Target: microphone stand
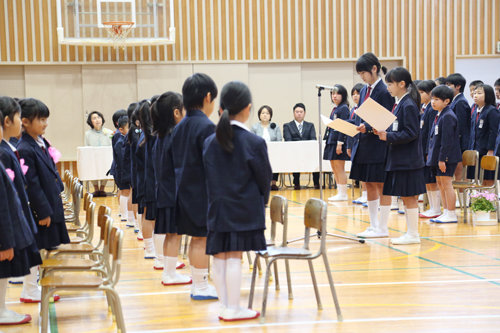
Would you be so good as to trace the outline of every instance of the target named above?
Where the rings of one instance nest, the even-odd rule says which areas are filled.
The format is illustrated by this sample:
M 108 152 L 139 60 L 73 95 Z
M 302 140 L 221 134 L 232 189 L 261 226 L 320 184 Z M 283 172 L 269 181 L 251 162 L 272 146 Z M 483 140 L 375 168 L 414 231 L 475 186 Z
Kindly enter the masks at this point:
M 316 87 L 318 90 L 318 103 L 319 121 L 318 125 L 319 134 L 318 132 L 319 152 L 319 175 L 320 195 L 320 199 L 323 200 L 323 177 L 322 158 L 323 158 L 322 154 L 323 150 L 322 146 L 321 123 L 322 122 L 321 117 L 321 91 L 325 89 L 333 90 L 333 87 L 329 87 L 318 85 Z M 326 230 L 322 231 L 318 230 L 317 233 L 310 236 L 311 237 L 317 236 L 319 239 L 323 234 L 329 236 L 330 236 L 356 241 L 360 243 L 365 243 L 365 239 L 356 238 L 339 235 L 327 232 Z M 287 244 L 305 239 L 301 237 L 288 241 Z

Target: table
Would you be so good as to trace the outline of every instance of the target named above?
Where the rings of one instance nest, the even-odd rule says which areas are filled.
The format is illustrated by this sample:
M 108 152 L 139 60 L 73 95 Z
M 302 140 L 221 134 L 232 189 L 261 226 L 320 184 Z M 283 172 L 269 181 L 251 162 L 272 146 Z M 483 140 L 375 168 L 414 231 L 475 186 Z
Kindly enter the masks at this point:
M 102 147 L 77 147 L 77 163 L 78 177 L 81 181 L 100 180 L 104 179 L 109 180 L 113 179 L 112 175 L 106 177 L 106 174 L 110 169 L 113 159 L 113 152 L 111 146 L 106 146 Z

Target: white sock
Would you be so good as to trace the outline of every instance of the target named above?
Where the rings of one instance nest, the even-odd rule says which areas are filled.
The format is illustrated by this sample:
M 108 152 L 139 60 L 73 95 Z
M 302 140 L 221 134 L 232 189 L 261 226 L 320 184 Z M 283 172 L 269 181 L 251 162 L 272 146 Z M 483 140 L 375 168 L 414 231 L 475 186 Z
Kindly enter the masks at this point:
M 387 224 L 388 226 L 388 221 L 391 210 L 391 206 L 380 206 L 380 217 L 378 222 L 377 229 L 379 232 L 388 233 L 388 229 Z
M 137 219 L 136 221 L 139 227 L 139 230 L 142 234 L 142 214 L 137 214 Z
M 428 194 L 429 201 L 430 203 L 430 207 L 431 211 L 436 212 L 440 211 L 439 195 L 440 191 L 429 191 Z
M 134 212 L 132 211 L 128 211 L 128 222 L 133 223 L 134 223 L 135 219 Z
M 226 272 L 227 262 L 226 260 L 218 259 L 214 257 L 213 260 L 211 275 L 212 275 L 212 280 L 217 292 L 221 305 L 228 307 L 228 298 Z
M 338 184 L 339 194 L 343 196 L 346 196 L 347 194 L 347 184 Z
M 226 260 L 226 279 L 227 301 L 227 308 L 236 310 L 239 309 L 240 298 L 241 294 L 241 274 L 242 276 L 241 268 L 242 264 L 240 258 L 230 258 Z
M 127 219 L 129 214 L 128 211 L 128 197 L 121 195 L 119 201 L 121 217 L 121 219 Z
M 364 190 L 362 192 L 362 197 L 367 198 L 367 192 L 368 191 Z
M 418 226 L 418 208 L 415 208 L 411 209 L 406 209 L 407 225 L 407 234 L 412 237 L 419 237 Z
M 27 297 L 28 294 L 29 295 L 33 296 L 37 295 L 40 291 L 38 287 L 37 276 L 38 270 L 38 266 L 37 266 L 30 268 L 30 274 L 24 276 L 23 287 L 23 291 Z
M 164 256 L 164 268 L 163 275 L 166 276 L 170 277 L 174 277 L 176 273 L 177 257 L 172 257 Z
M 454 210 L 448 210 L 446 216 L 446 217 L 450 219 L 454 219 L 457 220 L 457 218 L 456 211 Z
M 367 202 L 368 206 L 370 220 L 370 224 L 371 228 L 376 229 L 378 225 L 378 213 L 379 203 L 379 199 L 370 201 Z
M 163 261 L 164 256 L 163 255 L 163 246 L 166 236 L 166 234 L 154 234 L 153 236 L 154 244 L 154 248 L 156 255 L 156 259 Z
M 198 291 L 207 289 L 209 285 L 208 282 L 208 268 L 206 269 L 197 269 L 192 266 L 191 267 L 192 274 L 193 280 L 193 285 L 194 289 L 198 290 Z
M 6 300 L 7 286 L 8 278 L 3 278 L 5 279 L 0 279 L 0 314 L 5 311 L 6 311 Z
M 398 204 L 398 197 L 396 196 L 392 196 L 391 199 L 392 199 L 392 203 L 391 204 L 395 206 L 399 205 Z
M 153 238 L 144 238 L 144 242 L 145 248 L 148 253 L 155 253 L 155 250 Z

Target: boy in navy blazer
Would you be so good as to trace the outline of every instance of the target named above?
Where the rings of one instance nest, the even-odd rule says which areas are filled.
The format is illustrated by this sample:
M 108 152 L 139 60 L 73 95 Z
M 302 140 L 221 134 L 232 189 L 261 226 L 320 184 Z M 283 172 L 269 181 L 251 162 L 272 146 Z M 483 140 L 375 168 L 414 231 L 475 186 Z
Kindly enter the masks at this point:
M 448 105 L 453 98 L 453 92 L 448 86 L 438 86 L 432 90 L 432 108 L 439 112 L 434 121 L 434 127 L 430 134 L 428 157 L 426 165 L 431 167 L 431 171 L 436 177 L 437 183 L 440 190 L 444 211 L 442 215 L 429 221 L 433 222 L 444 223 L 458 222 L 455 211 L 455 194 L 452 183 L 452 179 L 457 165 L 461 160 L 461 154 L 459 132 L 459 125 L 457 117 Z
M 293 108 L 294 120 L 290 122 L 283 125 L 283 135 L 285 141 L 317 140 L 316 135 L 314 124 L 305 121 L 306 109 L 304 103 L 297 103 Z M 300 190 L 300 173 L 293 173 L 293 180 L 295 190 Z M 313 176 L 313 180 L 315 188 L 319 190 L 319 173 L 314 171 Z
M 208 283 L 208 257 L 206 253 L 208 199 L 203 160 L 203 146 L 205 139 L 215 132 L 215 124 L 207 118 L 213 113 L 218 91 L 214 81 L 206 74 L 196 73 L 185 80 L 182 90 L 184 108 L 186 109 L 186 116 L 175 128 L 172 133 L 172 141 L 171 146 L 175 172 L 177 196 L 176 201 L 176 218 L 178 226 L 178 233 L 192 236 L 189 253 L 189 257 L 193 278 L 193 284 L 191 298 L 195 300 L 201 300 L 218 299 L 216 289 Z
M 115 172 L 114 176 L 116 184 L 120 192 L 119 199 L 121 215 L 121 221 L 127 221 L 129 212 L 128 205 L 130 194 L 130 178 L 126 179 L 123 179 L 124 162 L 125 158 L 123 148 L 125 141 L 126 136 L 128 133 L 129 128 L 128 121 L 129 121 L 127 116 L 122 116 L 118 121 L 118 133 L 113 137 L 113 141 L 115 141 L 113 148 L 113 154 L 114 168 Z

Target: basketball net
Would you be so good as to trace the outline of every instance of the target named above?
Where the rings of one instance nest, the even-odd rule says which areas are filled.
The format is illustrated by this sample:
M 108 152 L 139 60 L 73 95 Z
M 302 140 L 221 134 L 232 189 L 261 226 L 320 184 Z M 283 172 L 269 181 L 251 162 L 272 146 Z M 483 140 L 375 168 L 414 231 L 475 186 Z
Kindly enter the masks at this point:
M 130 32 L 134 22 L 126 21 L 115 21 L 111 22 L 104 22 L 102 23 L 104 27 L 107 31 L 113 40 L 114 48 L 116 50 L 119 46 L 123 51 L 125 48 L 125 44 L 127 36 Z

